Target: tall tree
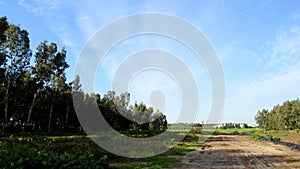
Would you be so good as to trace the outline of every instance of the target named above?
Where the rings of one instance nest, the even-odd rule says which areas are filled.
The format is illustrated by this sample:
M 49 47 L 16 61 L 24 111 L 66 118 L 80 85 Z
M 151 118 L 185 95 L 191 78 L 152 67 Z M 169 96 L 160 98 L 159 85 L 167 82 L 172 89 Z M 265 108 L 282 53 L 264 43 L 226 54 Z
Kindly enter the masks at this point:
M 293 129 L 300 128 L 300 103 L 299 98 L 295 100 L 289 101 L 285 101 L 282 105 L 278 105 L 274 106 L 272 110 L 268 111 L 264 109 L 263 110 L 258 112 L 255 118 L 256 121 L 259 125 L 261 127 L 268 130 L 279 130 L 286 129 L 288 130 Z
M 44 41 L 37 47 L 37 51 L 35 55 L 35 65 L 33 68 L 33 73 L 40 87 L 38 89 L 36 93 L 38 96 L 42 92 L 49 100 L 49 110 L 48 123 L 47 130 L 50 131 L 51 127 L 51 122 L 53 111 L 55 101 L 57 96 L 65 87 L 65 83 L 66 79 L 65 74 L 65 69 L 69 67 L 66 61 L 66 52 L 64 48 L 58 52 L 57 49 L 57 44 L 53 43 L 48 44 L 47 41 Z M 28 114 L 27 125 L 30 120 L 32 112 L 32 108 Z M 36 97 L 35 95 L 32 103 L 32 107 L 34 106 Z
M 65 119 L 65 124 L 67 129 L 72 129 L 74 130 L 76 128 L 82 130 L 82 129 L 76 115 L 76 110 L 78 110 L 80 104 L 83 102 L 84 98 L 84 93 L 81 88 L 80 78 L 79 75 L 76 75 L 75 78 L 70 85 L 71 85 L 72 88 L 68 98 L 68 105 L 66 114 Z M 69 123 L 69 121 L 72 121 L 72 123 Z
M 5 93 L 4 118 L 4 128 L 7 127 L 9 106 L 10 97 L 13 97 L 12 92 L 10 91 L 13 87 L 17 86 L 16 82 L 24 75 L 29 67 L 31 54 L 29 37 L 28 36 L 28 32 L 25 30 L 23 30 L 17 25 L 10 24 L 5 31 L 6 19 L 2 17 L 1 24 L 4 25 L 0 32 L 4 31 L 4 35 L 0 35 L 1 41 L 0 48 L 1 52 L 2 63 L 5 68 L 5 75 L 4 73 L 6 83 L 5 86 L 6 90 Z
M 266 129 L 267 129 L 268 125 L 268 120 L 269 122 L 268 117 L 269 113 L 268 110 L 264 109 L 262 111 L 258 111 L 256 117 L 255 115 L 255 119 L 258 125 L 263 128 Z

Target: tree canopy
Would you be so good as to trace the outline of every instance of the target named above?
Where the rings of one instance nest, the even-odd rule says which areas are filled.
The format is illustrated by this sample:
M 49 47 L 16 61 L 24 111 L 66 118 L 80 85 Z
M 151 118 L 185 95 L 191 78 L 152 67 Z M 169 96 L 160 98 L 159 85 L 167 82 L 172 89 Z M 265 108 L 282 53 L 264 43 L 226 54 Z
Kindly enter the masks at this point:
M 260 127 L 265 129 L 268 130 L 278 130 L 287 129 L 285 130 L 299 129 L 300 127 L 300 100 L 296 98 L 296 100 L 289 101 L 285 101 L 282 105 L 278 105 L 274 106 L 272 110 L 268 111 L 270 110 L 263 109 L 257 112 L 257 114 L 255 117 L 255 119 L 257 123 Z
M 130 101 L 130 94 L 126 92 L 118 95 L 113 91 L 108 91 L 102 98 L 100 94 L 90 93 L 86 93 L 81 89 L 80 78 L 77 74 L 74 80 L 68 83 L 65 72 L 69 66 L 66 61 L 67 53 L 65 48 L 59 49 L 56 43 L 53 42 L 41 41 L 33 53 L 30 47 L 30 41 L 28 32 L 17 25 L 9 23 L 6 17 L 1 17 L 0 22 L 0 119 L 1 132 L 38 131 L 45 131 L 49 132 L 54 131 L 83 131 L 77 117 L 76 109 L 79 102 L 88 107 L 95 100 L 102 114 L 107 122 L 115 129 L 119 131 L 134 129 L 139 130 L 165 130 L 167 126 L 166 116 L 160 111 L 154 112 L 153 108 L 137 102 L 133 105 L 129 105 Z M 76 96 L 77 100 L 73 100 L 72 94 Z M 32 58 L 34 64 L 29 64 Z M 86 116 L 91 112 L 85 112 Z

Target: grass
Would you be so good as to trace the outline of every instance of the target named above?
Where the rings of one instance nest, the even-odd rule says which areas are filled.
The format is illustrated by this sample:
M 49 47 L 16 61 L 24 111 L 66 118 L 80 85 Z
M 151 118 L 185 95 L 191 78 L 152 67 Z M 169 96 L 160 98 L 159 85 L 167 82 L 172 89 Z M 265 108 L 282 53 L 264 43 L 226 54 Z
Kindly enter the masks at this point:
M 190 152 L 191 151 L 195 151 L 196 149 L 196 147 L 189 146 L 188 144 L 179 144 L 174 147 L 174 148 L 178 149 L 182 151 Z
M 180 162 L 176 158 L 163 156 L 152 156 L 154 157 L 150 157 L 142 159 L 140 162 L 136 163 L 119 163 L 119 165 L 118 166 L 114 166 L 111 168 L 116 169 L 142 169 L 144 168 L 153 169 L 168 168 L 170 164 L 171 163 Z
M 83 155 L 82 159 L 87 159 L 94 163 L 93 160 L 99 159 L 105 155 L 112 160 L 121 158 L 102 149 L 91 140 L 90 137 L 106 137 L 105 133 L 95 133 L 95 135 L 89 136 L 80 134 L 78 135 L 53 135 L 49 136 L 41 134 L 34 135 L 30 134 L 23 135 L 3 135 L 0 138 L 0 155 L 5 152 L 7 156 L 12 155 L 16 155 L 16 159 L 20 159 L 18 155 L 24 152 L 30 152 L 24 155 L 24 161 L 28 162 L 27 157 L 31 158 L 31 153 L 33 158 L 39 158 L 50 159 L 50 161 L 69 159 L 70 162 L 75 163 L 77 158 Z M 120 163 L 120 165 L 112 168 L 119 168 L 123 169 L 130 168 L 150 168 L 154 169 L 159 168 L 164 168 L 168 167 L 170 163 L 178 162 L 178 159 L 167 156 L 170 155 L 180 156 L 184 155 L 188 152 L 194 151 L 203 144 L 199 140 L 199 138 L 211 138 L 211 135 L 207 135 L 204 133 L 200 134 L 199 132 L 187 132 L 187 130 L 171 130 L 173 131 L 168 131 L 171 136 L 169 140 L 164 141 L 164 144 L 170 148 L 169 151 L 161 155 L 138 160 L 138 163 Z M 265 131 L 261 129 L 247 128 L 249 129 L 216 129 L 215 134 L 226 133 L 232 133 L 236 131 L 240 133 L 252 133 L 252 139 L 261 140 L 265 136 L 269 135 L 274 140 L 280 140 L 280 138 L 291 133 L 295 133 L 299 132 L 298 130 L 288 131 L 284 130 L 280 131 L 271 130 L 269 131 Z M 129 131 L 127 132 L 123 132 L 124 135 L 134 135 L 134 137 L 146 137 L 154 135 L 148 132 Z M 176 145 L 175 140 L 173 137 L 173 133 L 175 138 L 178 136 L 185 136 L 181 143 Z M 283 149 L 277 148 L 278 151 L 284 151 Z M 160 133 L 154 133 L 155 135 Z
M 280 148 L 275 148 L 275 150 L 282 151 L 284 151 L 284 149 Z
M 157 165 L 163 167 L 161 168 L 165 168 L 169 167 L 169 163 L 173 163 L 178 162 L 180 161 L 172 157 L 158 156 L 152 156 L 154 157 L 149 157 L 144 159 L 144 161 L 149 162 L 153 163 L 151 164 L 153 165 Z
M 66 160 L 71 164 L 79 162 L 77 159 L 81 159 L 83 163 L 88 160 L 90 165 L 101 163 L 103 164 L 109 160 L 113 161 L 121 158 L 102 149 L 89 138 L 93 137 L 106 138 L 110 133 L 96 133 L 93 135 L 88 136 L 80 134 L 81 135 L 54 135 L 48 136 L 44 134 L 26 134 L 22 135 L 16 134 L 12 135 L 4 135 L 0 136 L 0 155 L 4 153 L 6 157 L 14 156 L 14 158 L 4 160 L 4 155 L 2 161 L 3 162 L 7 161 L 11 163 L 11 168 L 19 168 L 14 163 L 18 158 L 22 160 L 17 164 L 20 166 L 32 160 L 36 165 L 40 159 L 41 164 L 44 164 L 49 167 L 54 161 L 63 162 Z M 120 163 L 120 165 L 112 168 L 164 168 L 168 167 L 170 163 L 180 161 L 175 158 L 167 156 L 170 155 L 182 156 L 186 154 L 185 152 L 195 151 L 202 144 L 198 142 L 200 134 L 196 132 L 177 131 L 173 131 L 168 134 L 175 137 L 178 135 L 184 137 L 183 142 L 177 145 L 172 137 L 168 140 L 164 142 L 166 146 L 170 147 L 169 151 L 159 156 L 155 156 L 139 160 L 138 163 Z M 134 137 L 148 136 L 153 134 L 145 132 L 140 134 L 136 131 L 123 132 L 124 135 L 134 134 Z M 107 159 L 101 158 L 105 155 L 107 155 Z M 29 168 L 33 166 L 29 165 Z
M 172 149 L 171 152 L 172 155 L 177 155 L 182 156 L 186 154 L 184 153 L 183 152 L 176 149 Z
M 240 133 L 259 133 L 263 131 L 263 129 L 249 128 L 231 128 L 229 129 L 217 129 L 216 128 L 215 133 L 232 133 L 236 131 Z
M 258 134 L 253 134 L 251 137 L 256 140 L 262 140 L 263 138 L 264 137 Z

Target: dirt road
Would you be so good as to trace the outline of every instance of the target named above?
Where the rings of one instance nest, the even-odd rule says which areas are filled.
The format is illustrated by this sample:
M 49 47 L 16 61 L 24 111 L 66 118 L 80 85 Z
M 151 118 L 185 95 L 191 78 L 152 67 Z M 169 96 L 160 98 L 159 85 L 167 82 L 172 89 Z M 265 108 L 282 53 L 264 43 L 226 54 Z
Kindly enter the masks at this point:
M 270 142 L 262 141 L 257 141 L 253 139 L 248 136 L 230 135 L 221 135 L 213 137 L 213 139 L 205 143 L 195 151 L 188 153 L 184 156 L 180 157 L 181 163 L 172 164 L 169 168 L 182 168 L 186 169 L 193 168 L 218 168 L 234 169 L 241 168 L 250 169 L 277 168 L 281 169 L 300 168 L 300 152 L 291 150 L 287 147 L 279 145 L 276 145 Z

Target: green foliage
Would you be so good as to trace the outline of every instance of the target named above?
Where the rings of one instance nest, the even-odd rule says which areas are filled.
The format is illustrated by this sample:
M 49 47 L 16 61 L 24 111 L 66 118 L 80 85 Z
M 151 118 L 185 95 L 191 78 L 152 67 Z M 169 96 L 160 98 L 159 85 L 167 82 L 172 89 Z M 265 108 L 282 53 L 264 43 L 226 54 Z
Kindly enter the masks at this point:
M 180 155 L 181 156 L 186 154 L 181 151 L 174 149 L 172 149 L 171 152 L 172 155 Z
M 251 137 L 256 140 L 262 140 L 263 138 L 264 137 L 257 134 L 253 134 Z
M 284 149 L 280 148 L 275 148 L 275 150 L 282 151 L 284 151 Z
M 169 147 L 173 147 L 176 143 L 174 138 L 168 140 L 164 140 L 164 144 L 168 146 Z
M 263 109 L 262 111 L 258 111 L 257 116 L 256 114 L 255 119 L 257 123 L 260 127 L 265 129 L 266 130 L 291 130 L 295 129 L 300 128 L 300 100 L 296 98 L 296 100 L 289 101 L 285 101 L 282 105 L 278 105 L 274 106 L 272 110 L 270 111 Z
M 157 165 L 163 167 L 161 168 L 165 168 L 169 167 L 169 163 L 172 163 L 180 161 L 176 159 L 171 157 L 157 156 L 152 156 L 154 157 L 149 157 L 144 159 L 144 161 L 149 162 L 153 163 L 151 164 L 153 165 Z
M 262 129 L 250 128 L 243 128 L 235 129 L 237 128 L 227 129 L 221 129 L 219 128 L 214 131 L 215 132 L 217 133 L 215 134 L 228 133 L 226 134 L 235 132 L 242 133 L 253 133 L 262 132 Z
M 87 116 L 94 115 L 90 108 L 96 103 L 105 119 L 116 131 L 137 130 L 159 130 L 163 131 L 167 129 L 167 122 L 166 117 L 161 111 L 153 112 L 153 107 L 148 107 L 142 103 L 137 103 L 130 105 L 130 96 L 129 92 L 121 93 L 118 97 L 114 91 L 109 91 L 102 97 L 96 93 L 86 93 L 81 89 L 80 78 L 78 74 L 72 82 L 67 83 L 65 72 L 69 66 L 66 60 L 67 52 L 63 46 L 60 50 L 56 43 L 44 41 L 40 42 L 33 54 L 30 48 L 29 34 L 18 25 L 10 24 L 5 17 L 0 17 L 0 112 L 4 112 L 0 115 L 0 133 L 35 132 L 80 132 L 82 129 L 77 117 L 76 110 L 85 110 L 82 116 Z M 30 60 L 35 62 L 31 65 Z M 94 127 L 89 130 L 93 131 Z M 149 137 L 144 135 L 141 137 Z
M 18 146 L 13 148 L 9 148 L 1 147 L 0 152 L 0 166 L 7 169 L 12 168 L 16 169 L 20 168 L 79 168 L 77 169 L 84 168 L 96 168 L 103 169 L 108 168 L 108 161 L 107 156 L 104 156 L 99 159 L 94 157 L 93 155 L 88 156 L 84 155 L 80 155 L 72 154 L 65 153 L 60 155 L 54 153 L 50 151 L 33 149 L 32 150 L 25 146 Z
M 280 139 L 280 137 L 276 136 L 271 136 L 271 139 L 274 140 L 275 140 L 279 141 Z
M 185 143 L 179 143 L 181 144 L 177 144 L 177 145 L 173 147 L 182 151 L 188 151 L 186 152 L 195 151 L 197 147 L 196 145 L 192 145 Z
M 151 157 L 145 158 L 140 161 L 142 162 L 134 163 L 122 163 L 117 165 L 119 166 L 114 166 L 110 168 L 121 169 L 145 169 L 143 168 L 152 169 L 168 168 L 170 163 L 178 162 L 179 160 L 176 159 L 171 157 L 159 156 L 153 156 Z

